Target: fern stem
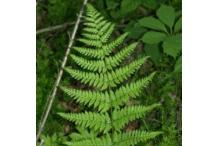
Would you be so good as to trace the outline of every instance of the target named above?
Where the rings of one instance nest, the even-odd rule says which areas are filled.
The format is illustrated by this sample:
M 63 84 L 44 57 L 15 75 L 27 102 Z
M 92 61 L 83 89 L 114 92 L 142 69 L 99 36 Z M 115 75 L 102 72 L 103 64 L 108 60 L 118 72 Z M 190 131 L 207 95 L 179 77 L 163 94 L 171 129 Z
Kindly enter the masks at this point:
M 36 140 L 37 142 L 43 130 L 49 114 L 54 100 L 57 92 L 57 89 L 61 80 L 63 73 L 63 69 L 65 66 L 71 49 L 74 42 L 76 33 L 78 29 L 84 9 L 85 5 L 86 5 L 88 0 L 84 0 L 76 22 L 70 39 L 69 42 L 64 58 L 62 62 L 60 71 L 59 71 L 57 79 L 54 85 L 54 87 L 52 91 L 52 93 L 48 102 L 48 107 L 47 105 L 45 112 L 43 113 L 46 113 L 42 116 L 41 120 L 42 119 L 40 123 L 36 138 Z
M 110 135 L 112 144 L 112 146 L 114 142 L 113 139 L 114 130 L 113 123 L 113 119 L 112 115 L 113 111 L 112 106 L 111 107 L 109 111 L 108 110 L 110 118 L 111 123 L 110 121 L 111 127 L 111 134 Z M 110 105 L 112 105 L 112 99 L 111 101 L 111 97 L 110 99 L 109 97 Z M 110 87 L 107 89 L 110 90 Z

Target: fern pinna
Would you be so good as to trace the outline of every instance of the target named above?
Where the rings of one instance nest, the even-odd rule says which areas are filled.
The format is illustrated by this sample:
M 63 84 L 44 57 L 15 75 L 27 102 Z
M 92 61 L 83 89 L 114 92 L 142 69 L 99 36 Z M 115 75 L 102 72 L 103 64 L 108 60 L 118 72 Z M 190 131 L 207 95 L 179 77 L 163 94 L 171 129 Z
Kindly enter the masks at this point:
M 68 67 L 64 70 L 69 73 L 74 79 L 78 80 L 82 83 L 92 87 L 92 90 L 73 89 L 68 87 L 60 87 L 64 92 L 79 103 L 94 110 L 86 111 L 79 113 L 59 113 L 59 115 L 65 119 L 73 122 L 80 127 L 87 129 L 91 132 L 98 133 L 94 136 L 90 136 L 86 134 L 75 134 L 76 140 L 65 144 L 72 146 L 131 146 L 136 144 L 139 142 L 144 142 L 161 134 L 161 132 L 149 132 L 137 130 L 128 132 L 126 132 L 122 129 L 130 122 L 143 117 L 146 113 L 161 105 L 155 104 L 148 106 L 124 106 L 131 98 L 135 98 L 140 95 L 140 91 L 149 84 L 155 73 L 131 83 L 126 83 L 123 85 L 126 80 L 139 69 L 142 64 L 146 61 L 147 57 L 140 58 L 124 66 L 121 65 L 125 58 L 131 54 L 137 45 L 137 43 L 133 43 L 122 49 L 113 55 L 112 51 L 122 43 L 127 36 L 126 32 L 111 42 L 109 39 L 114 29 L 114 24 L 105 20 L 103 16 L 92 6 L 89 3 L 86 8 L 86 14 L 84 23 L 85 27 L 82 34 L 83 38 L 77 40 L 84 43 L 86 47 L 74 47 L 74 50 L 81 55 L 79 56 L 72 54 L 70 55 L 74 62 L 79 65 L 82 69 L 73 69 Z

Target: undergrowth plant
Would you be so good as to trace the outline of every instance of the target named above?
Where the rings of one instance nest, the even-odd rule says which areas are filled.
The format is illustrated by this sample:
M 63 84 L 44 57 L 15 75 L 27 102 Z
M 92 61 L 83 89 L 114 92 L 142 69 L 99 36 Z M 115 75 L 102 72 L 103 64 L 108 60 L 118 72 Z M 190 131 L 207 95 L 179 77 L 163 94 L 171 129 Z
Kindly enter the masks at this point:
M 142 38 L 141 38 L 144 43 L 152 45 L 162 43 L 163 51 L 166 54 L 174 58 L 178 57 L 181 51 L 182 45 L 182 36 L 181 32 L 182 26 L 182 17 L 180 16 L 175 16 L 179 14 L 177 14 L 172 6 L 162 5 L 161 6 L 156 12 L 158 19 L 152 16 L 146 17 L 143 18 L 139 20 L 139 25 L 146 28 L 150 29 L 149 31 L 144 34 Z
M 83 89 L 66 87 L 67 86 L 61 86 L 62 91 L 71 97 L 78 103 L 87 107 L 85 111 L 77 113 L 57 113 L 65 119 L 75 123 L 79 128 L 77 129 L 86 129 L 88 132 L 81 132 L 85 130 L 78 130 L 78 134 L 74 134 L 74 141 L 65 142 L 66 145 L 75 146 L 133 146 L 140 142 L 146 142 L 146 141 L 154 138 L 163 132 L 155 131 L 151 132 L 139 130 L 128 131 L 124 130 L 126 125 L 130 122 L 144 117 L 146 113 L 160 106 L 160 104 L 156 103 L 148 106 L 140 105 L 127 105 L 127 102 L 132 98 L 138 97 L 144 87 L 148 86 L 155 74 L 156 73 L 152 73 L 148 76 L 134 81 L 130 81 L 129 78 L 140 69 L 140 66 L 144 64 L 148 57 L 139 58 L 129 64 L 123 65 L 124 60 L 133 52 L 137 45 L 135 42 L 121 49 L 116 54 L 113 50 L 123 43 L 128 34 L 124 33 L 117 38 L 113 40 L 110 39 L 116 25 L 104 19 L 104 18 L 92 5 L 88 4 L 86 8 L 86 16 L 84 16 L 84 24 L 85 26 L 82 33 L 83 38 L 77 40 L 86 46 L 78 47 L 74 47 L 75 52 L 69 56 L 77 65 L 81 67 L 80 69 L 74 69 L 66 66 L 65 71 L 71 75 L 75 79 L 86 85 L 87 88 Z

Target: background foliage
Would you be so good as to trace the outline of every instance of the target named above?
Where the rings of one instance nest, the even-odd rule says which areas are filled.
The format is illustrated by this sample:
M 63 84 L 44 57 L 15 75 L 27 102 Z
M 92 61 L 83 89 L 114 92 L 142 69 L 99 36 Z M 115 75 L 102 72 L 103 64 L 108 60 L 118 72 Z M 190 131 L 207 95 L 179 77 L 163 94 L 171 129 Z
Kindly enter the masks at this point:
M 107 19 L 117 24 L 114 36 L 119 36 L 119 34 L 126 32 L 130 33 L 128 39 L 132 41 L 138 41 L 141 43 L 129 60 L 136 58 L 142 55 L 147 55 L 151 56 L 149 60 L 134 77 L 137 78 L 148 74 L 155 70 L 158 73 L 149 87 L 145 89 L 140 99 L 140 104 L 149 104 L 157 102 L 162 102 L 162 109 L 151 113 L 146 119 L 142 119 L 131 123 L 126 129 L 136 129 L 140 124 L 144 130 L 160 130 L 164 131 L 164 135 L 158 139 L 146 144 L 149 146 L 181 146 L 181 97 L 181 64 L 182 60 L 181 53 L 181 21 L 181 0 L 98 0 L 88 1 L 94 5 Z M 38 125 L 45 105 L 54 83 L 63 57 L 69 40 L 69 33 L 73 30 L 73 25 L 56 30 L 37 35 L 37 100 L 37 127 Z M 57 116 L 56 112 L 78 111 L 84 108 L 69 100 L 62 92 L 58 93 L 42 137 L 45 141 L 46 146 L 62 145 L 62 142 L 73 138 L 73 132 L 76 131 L 76 127 Z M 82 0 L 39 0 L 37 7 L 37 30 L 48 27 L 75 21 L 77 15 L 82 4 Z M 70 84 L 72 86 L 82 86 L 78 83 L 64 75 L 62 84 Z M 144 144 L 139 144 L 139 146 L 144 146 Z M 138 101 L 130 101 L 134 103 Z

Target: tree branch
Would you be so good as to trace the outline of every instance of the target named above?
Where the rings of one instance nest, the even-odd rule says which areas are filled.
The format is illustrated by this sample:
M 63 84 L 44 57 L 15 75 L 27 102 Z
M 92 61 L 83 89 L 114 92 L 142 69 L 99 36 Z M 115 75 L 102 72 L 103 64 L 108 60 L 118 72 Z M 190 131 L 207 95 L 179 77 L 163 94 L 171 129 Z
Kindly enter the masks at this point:
M 54 26 L 53 26 L 46 28 L 41 29 L 36 31 L 36 35 L 38 35 L 46 32 L 53 31 L 59 29 L 64 28 L 71 25 L 75 24 L 75 22 L 71 22 L 62 24 Z
M 39 146 L 43 146 L 44 144 L 44 140 L 42 139 Z
M 49 98 L 48 105 L 45 111 L 45 113 L 42 117 L 42 119 L 39 126 L 38 132 L 36 138 L 36 140 L 37 142 L 43 130 L 49 114 L 54 100 L 56 95 L 57 89 L 58 87 L 63 74 L 63 70 L 66 64 L 67 60 L 68 57 L 72 46 L 74 42 L 76 33 L 78 29 L 79 24 L 84 10 L 85 5 L 86 5 L 88 0 L 84 0 L 83 4 L 80 11 L 76 22 L 74 28 L 73 32 L 72 32 L 66 52 L 62 62 L 60 72 L 59 70 L 58 76 L 54 85 L 51 96 Z

